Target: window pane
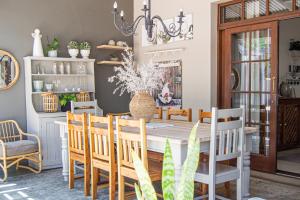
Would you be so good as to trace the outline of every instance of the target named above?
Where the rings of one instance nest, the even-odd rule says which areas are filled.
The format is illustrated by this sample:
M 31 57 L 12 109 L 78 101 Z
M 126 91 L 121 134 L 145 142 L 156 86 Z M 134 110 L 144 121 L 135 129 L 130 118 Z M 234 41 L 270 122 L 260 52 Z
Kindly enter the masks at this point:
M 242 64 L 237 64 L 233 65 L 231 77 L 231 86 L 233 91 L 249 91 L 249 64 L 247 63 L 240 63 Z
M 255 62 L 251 64 L 251 91 L 259 92 L 261 91 L 266 92 L 270 92 L 271 78 L 271 68 L 269 60 L 268 62 Z
M 300 9 L 300 0 L 296 0 L 296 5 L 297 9 Z
M 284 12 L 292 11 L 292 0 L 270 0 L 270 6 L 269 4 L 270 9 L 270 13 L 273 14 Z
M 245 106 L 245 115 L 246 119 L 245 120 L 248 125 L 249 123 L 249 94 L 245 93 L 233 93 L 232 96 L 232 108 L 240 108 L 242 105 Z
M 249 19 L 261 16 L 265 16 L 266 14 L 266 0 L 249 0 L 245 2 L 245 18 L 248 19 Z
M 238 4 L 235 4 L 223 7 L 222 10 L 222 18 L 221 22 L 224 23 L 237 21 L 241 20 L 241 3 L 236 3 Z
M 250 52 L 249 54 L 250 46 L 250 32 L 244 32 L 242 33 L 234 34 L 232 37 L 232 60 L 235 61 L 247 61 L 249 60 Z
M 251 59 L 252 61 L 259 60 L 265 60 L 270 59 L 271 49 L 271 31 L 270 29 L 267 29 L 263 30 L 259 30 L 251 32 L 251 38 L 252 36 L 251 45 Z

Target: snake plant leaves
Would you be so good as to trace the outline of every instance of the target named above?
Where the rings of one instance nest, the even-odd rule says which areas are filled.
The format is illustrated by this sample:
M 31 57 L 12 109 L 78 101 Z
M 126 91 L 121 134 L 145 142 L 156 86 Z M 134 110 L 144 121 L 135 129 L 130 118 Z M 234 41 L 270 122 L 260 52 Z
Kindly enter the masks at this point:
M 199 139 L 196 139 L 197 130 L 198 126 L 198 122 L 193 128 L 190 135 L 189 140 L 187 157 L 184 163 L 181 177 L 179 187 L 176 198 L 176 200 L 193 200 L 194 196 L 194 179 L 198 164 L 199 160 L 200 143 Z
M 141 194 L 141 192 L 139 187 L 135 182 L 135 191 L 137 198 L 137 200 L 144 200 Z
M 140 186 L 143 196 L 145 199 L 146 200 L 157 200 L 157 197 L 150 178 L 148 173 L 144 165 L 138 156 L 133 150 L 131 153 L 132 154 L 133 162 L 136 174 L 137 174 Z
M 172 156 L 172 151 L 170 145 L 169 140 L 167 140 L 165 148 L 163 164 L 162 180 L 162 184 L 163 194 L 164 200 L 174 200 L 175 194 L 175 171 L 174 164 Z

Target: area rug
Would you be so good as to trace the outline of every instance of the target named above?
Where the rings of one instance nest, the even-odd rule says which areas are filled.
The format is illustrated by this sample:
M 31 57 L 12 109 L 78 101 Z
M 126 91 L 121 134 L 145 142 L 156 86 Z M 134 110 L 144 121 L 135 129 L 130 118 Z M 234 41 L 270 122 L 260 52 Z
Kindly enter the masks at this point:
M 68 183 L 63 181 L 63 178 L 61 174 L 61 169 L 57 169 L 55 170 L 44 171 L 40 174 L 24 173 L 19 174 L 15 176 L 9 176 L 7 183 L 0 183 L 0 200 L 70 200 L 81 200 L 92 199 L 90 198 L 85 198 L 83 191 L 83 179 L 77 179 L 75 183 L 75 187 L 72 191 L 68 189 Z M 300 199 L 300 188 L 296 187 L 268 181 L 255 178 L 251 178 L 251 192 L 252 196 L 256 197 L 260 197 L 265 199 L 280 200 L 293 200 Z M 108 193 L 107 189 L 103 189 L 98 192 L 99 199 L 102 200 L 108 200 Z M 222 185 L 219 186 L 218 193 L 222 193 Z M 234 190 L 233 192 L 232 199 L 235 199 Z M 235 190 L 235 186 L 233 182 L 232 189 Z

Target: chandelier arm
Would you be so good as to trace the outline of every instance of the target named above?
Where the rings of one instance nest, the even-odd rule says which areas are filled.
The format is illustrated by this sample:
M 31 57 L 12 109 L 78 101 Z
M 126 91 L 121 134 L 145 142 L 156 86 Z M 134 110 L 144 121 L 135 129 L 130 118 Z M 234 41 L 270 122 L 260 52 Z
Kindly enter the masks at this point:
M 171 37 L 176 37 L 180 35 L 182 30 L 182 24 L 184 23 L 179 23 L 179 27 L 178 29 L 173 31 L 174 32 L 171 32 L 163 21 L 161 17 L 157 15 L 153 16 L 152 20 L 156 19 L 161 22 L 162 25 L 164 30 L 168 36 L 169 35 Z
M 130 36 L 134 34 L 137 27 L 139 23 L 145 16 L 141 15 L 136 18 L 134 22 L 130 25 L 126 25 L 128 24 L 123 19 L 116 17 L 118 16 L 118 12 L 115 12 L 114 15 L 114 22 L 116 27 L 122 34 L 126 36 Z M 118 22 L 119 20 L 119 24 Z

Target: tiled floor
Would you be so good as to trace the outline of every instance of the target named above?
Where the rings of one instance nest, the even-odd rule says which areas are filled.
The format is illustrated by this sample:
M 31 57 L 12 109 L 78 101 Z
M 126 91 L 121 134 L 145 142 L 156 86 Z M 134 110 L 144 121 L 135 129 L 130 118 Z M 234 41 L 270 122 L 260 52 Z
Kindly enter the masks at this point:
M 75 189 L 71 190 L 68 189 L 68 183 L 63 181 L 61 174 L 61 169 L 53 170 L 45 171 L 38 175 L 21 171 L 16 174 L 11 171 L 8 181 L 5 183 L 0 183 L 0 200 L 69 200 L 78 200 L 91 199 L 89 198 L 85 198 L 83 194 L 83 179 L 76 180 Z M 269 181 L 256 178 L 251 178 L 251 195 L 256 197 L 260 197 L 265 199 L 280 200 L 300 200 L 300 187 L 292 186 Z M 107 190 L 102 190 L 98 192 L 99 196 L 99 199 L 104 200 L 108 199 Z M 220 186 L 217 193 L 222 193 L 222 186 Z M 233 192 L 232 199 L 235 199 L 234 190 Z M 234 184 L 232 184 L 233 191 L 235 188 Z

